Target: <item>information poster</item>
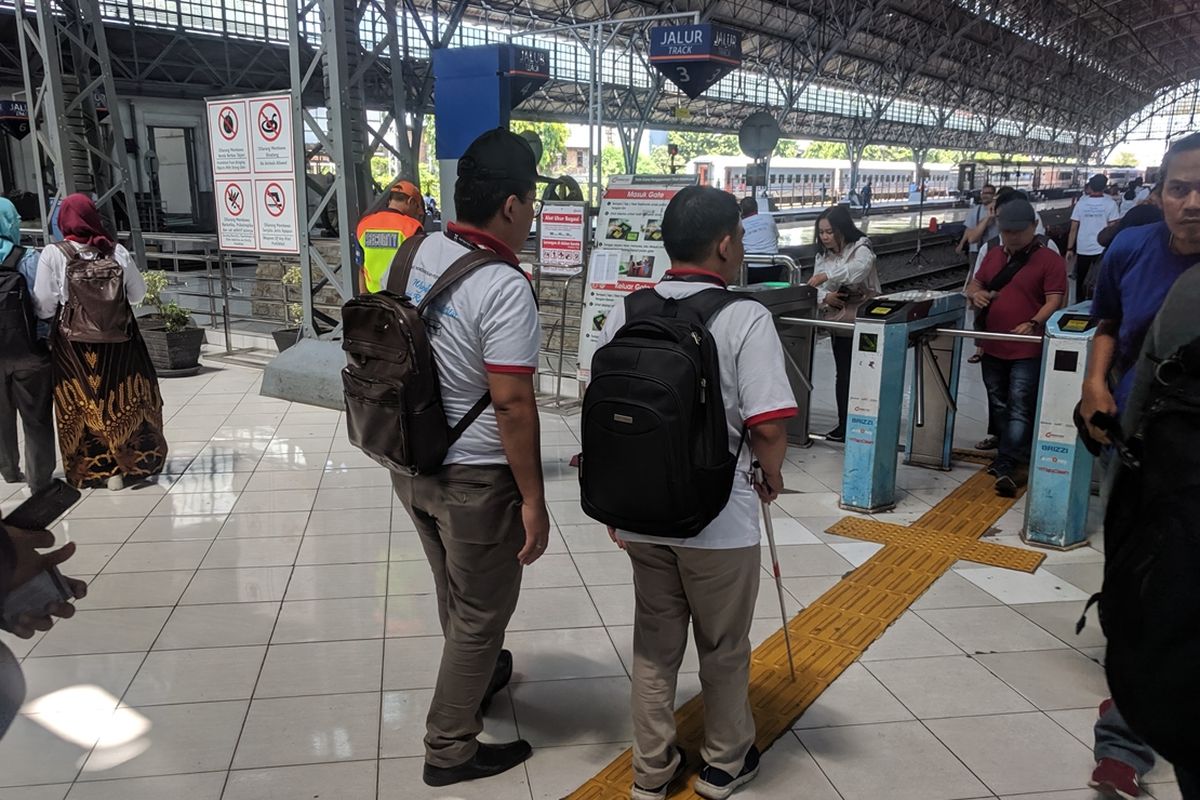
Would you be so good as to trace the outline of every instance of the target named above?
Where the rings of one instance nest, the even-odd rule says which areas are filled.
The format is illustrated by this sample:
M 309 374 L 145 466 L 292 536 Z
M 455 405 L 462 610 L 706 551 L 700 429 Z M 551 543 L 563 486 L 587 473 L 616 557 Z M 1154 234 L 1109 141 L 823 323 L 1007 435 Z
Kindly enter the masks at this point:
M 586 217 L 585 204 L 581 202 L 546 202 L 540 215 L 539 236 L 539 258 L 542 275 L 563 276 L 573 276 L 579 274 L 584 266 L 586 231 Z
M 595 234 L 596 238 L 589 263 L 579 348 L 578 379 L 584 382 L 589 381 L 591 357 L 610 310 L 629 293 L 656 284 L 669 268 L 669 260 L 663 246 L 661 225 L 667 205 L 679 190 L 696 183 L 695 175 L 635 176 L 613 176 L 602 197 Z
M 270 94 L 207 99 L 208 132 L 212 158 L 220 249 L 298 255 L 301 229 L 296 189 L 293 112 L 290 94 Z

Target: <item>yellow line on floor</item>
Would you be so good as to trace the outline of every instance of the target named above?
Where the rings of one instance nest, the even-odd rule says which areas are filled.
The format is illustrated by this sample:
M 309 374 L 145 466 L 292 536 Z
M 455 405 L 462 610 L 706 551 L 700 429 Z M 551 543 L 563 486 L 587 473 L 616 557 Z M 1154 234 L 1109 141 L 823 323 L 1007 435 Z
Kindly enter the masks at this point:
M 757 647 L 751 655 L 750 699 L 756 721 L 758 747 L 764 751 L 789 730 L 805 709 L 936 581 L 960 559 L 1033 573 L 1045 556 L 1027 550 L 977 541 L 1014 504 L 1015 499 L 998 497 L 992 489 L 993 478 L 981 471 L 962 484 L 909 527 L 859 518 L 845 518 L 830 528 L 828 532 L 885 544 L 882 549 L 788 622 L 797 679 L 792 682 L 782 628 Z M 614 800 L 628 797 L 633 781 L 631 750 L 626 751 L 570 795 L 566 800 Z M 674 791 L 670 800 L 693 800 L 699 797 L 689 788 L 698 765 L 703 733 L 703 698 L 698 695 L 676 711 L 679 743 L 688 754 L 690 772 L 684 785 Z

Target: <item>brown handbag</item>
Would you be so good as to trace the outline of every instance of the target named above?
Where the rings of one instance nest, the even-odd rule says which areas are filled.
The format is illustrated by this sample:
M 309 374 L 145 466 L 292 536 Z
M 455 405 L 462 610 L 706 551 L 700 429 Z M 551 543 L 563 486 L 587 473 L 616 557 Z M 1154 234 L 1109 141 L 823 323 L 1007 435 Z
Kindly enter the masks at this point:
M 133 324 L 133 313 L 126 296 L 123 267 L 113 254 L 103 255 L 96 248 L 89 246 L 77 249 L 67 241 L 55 244 L 67 259 L 65 272 L 67 297 L 60 314 L 58 324 L 62 336 L 68 341 L 97 344 L 123 343 L 130 340 Z

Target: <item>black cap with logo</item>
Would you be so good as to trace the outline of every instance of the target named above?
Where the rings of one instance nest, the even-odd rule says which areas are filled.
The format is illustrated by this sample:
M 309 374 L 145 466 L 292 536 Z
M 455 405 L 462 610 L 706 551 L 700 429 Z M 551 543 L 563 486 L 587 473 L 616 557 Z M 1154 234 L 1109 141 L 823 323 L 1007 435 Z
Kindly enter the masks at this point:
M 511 180 L 525 182 L 548 182 L 552 180 L 538 175 L 536 155 L 525 139 L 503 128 L 496 128 L 480 135 L 468 148 L 458 161 L 457 177 L 472 180 Z

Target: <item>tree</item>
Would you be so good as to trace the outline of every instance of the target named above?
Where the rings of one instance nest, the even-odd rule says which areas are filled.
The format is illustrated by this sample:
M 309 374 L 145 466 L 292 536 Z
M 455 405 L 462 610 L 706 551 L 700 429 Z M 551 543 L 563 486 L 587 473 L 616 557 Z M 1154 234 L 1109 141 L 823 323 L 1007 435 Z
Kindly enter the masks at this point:
M 679 147 L 679 158 L 683 163 L 702 155 L 741 155 L 740 147 L 736 136 L 731 134 L 719 134 L 682 131 L 669 131 L 668 136 L 668 142 Z
M 796 141 L 791 139 L 780 139 L 774 151 L 773 156 L 785 158 L 792 158 L 797 156 L 798 152 L 798 146 Z
M 847 159 L 848 155 L 845 143 L 822 141 L 813 141 L 806 149 L 803 154 L 803 158 L 816 159 Z
M 566 145 L 569 133 L 568 127 L 565 123 L 557 122 L 536 122 L 520 120 L 512 120 L 510 124 L 510 130 L 518 134 L 528 131 L 532 131 L 540 137 L 543 147 L 543 157 L 539 163 L 547 168 L 558 167 L 564 165 L 566 156 Z
M 1129 151 L 1120 151 L 1112 158 L 1112 162 L 1115 166 L 1128 167 L 1134 167 L 1138 166 L 1138 160 L 1136 155 Z
M 606 186 L 610 176 L 615 175 L 620 175 L 626 173 L 625 161 L 623 152 L 621 148 L 615 145 L 604 145 L 601 155 L 601 174 L 602 176 L 601 185 Z

